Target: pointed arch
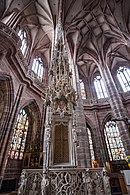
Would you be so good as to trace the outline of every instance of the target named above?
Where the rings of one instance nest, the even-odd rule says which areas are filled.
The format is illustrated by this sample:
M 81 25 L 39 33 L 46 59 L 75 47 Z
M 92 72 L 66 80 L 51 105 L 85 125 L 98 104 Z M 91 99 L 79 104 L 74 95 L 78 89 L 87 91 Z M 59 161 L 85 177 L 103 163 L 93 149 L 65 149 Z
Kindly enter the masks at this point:
M 39 124 L 41 121 L 41 113 L 38 105 L 35 99 L 31 99 L 27 101 L 20 107 L 22 108 L 26 107 L 30 108 L 38 119 Z
M 113 119 L 112 113 L 108 113 L 104 118 L 101 125 L 101 129 L 103 129 L 106 123 L 110 120 L 112 120 L 112 117 Z
M 88 118 L 85 114 L 85 119 L 87 124 L 88 124 L 91 129 L 94 129 L 95 128 L 93 124 L 93 123 L 90 118 Z
M 29 100 L 20 107 L 23 108 L 27 109 L 27 110 L 29 113 L 30 116 L 30 113 L 32 118 L 31 123 L 34 123 L 33 126 L 32 132 L 28 132 L 30 133 L 30 137 L 32 133 L 34 138 L 36 134 L 37 132 L 37 131 L 41 129 L 41 113 L 38 105 L 35 99 L 31 99 Z
M 38 139 L 40 138 L 41 124 L 41 116 L 39 108 L 35 100 L 33 99 L 28 101 L 19 109 L 19 110 L 16 117 L 17 117 L 17 119 L 15 125 L 14 131 L 10 148 L 10 153 L 9 151 L 10 158 L 19 159 L 23 160 L 23 157 L 25 150 L 32 150 L 35 144 L 37 137 Z M 40 141 L 39 139 L 39 143 L 40 145 Z M 28 149 L 27 147 L 28 145 Z M 30 144 L 27 144 L 28 143 Z
M 12 80 L 11 76 L 4 73 L 0 73 L 0 84 L 1 104 L 3 107 L 2 111 L 1 109 L 2 114 L 1 112 L 0 122 L 0 126 L 1 132 L 2 132 L 2 129 L 8 129 L 6 128 L 8 125 L 9 119 L 14 100 L 14 89 Z M 4 137 L 4 133 L 2 133 L 2 136 L 3 137 Z M 0 140 L 1 142 L 2 140 L 2 139 Z
M 113 119 L 108 115 L 103 122 L 104 122 L 103 126 L 103 130 L 106 144 L 110 160 L 113 161 L 120 160 L 124 160 L 126 156 L 125 149 L 123 145 L 123 142 L 122 142 L 118 126 L 115 120 L 111 120 Z

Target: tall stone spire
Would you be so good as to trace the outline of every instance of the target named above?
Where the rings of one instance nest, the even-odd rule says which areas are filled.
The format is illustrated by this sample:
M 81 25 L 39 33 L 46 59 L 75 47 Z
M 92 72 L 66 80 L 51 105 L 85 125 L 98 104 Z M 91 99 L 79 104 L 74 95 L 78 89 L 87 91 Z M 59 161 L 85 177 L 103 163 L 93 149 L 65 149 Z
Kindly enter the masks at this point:
M 52 58 L 51 67 L 49 73 L 49 86 L 47 90 L 46 98 L 46 102 L 47 106 L 49 105 L 52 109 L 52 113 L 55 114 L 60 114 L 61 118 L 62 117 L 66 114 L 71 114 L 76 104 L 76 95 L 75 91 L 72 86 L 72 75 L 69 63 L 67 51 L 65 43 L 65 41 L 63 29 L 61 21 L 61 18 L 58 18 L 58 22 L 55 31 L 55 41 L 54 39 Z
M 68 57 L 67 48 L 65 42 L 64 32 L 63 30 L 61 17 L 62 3 L 60 0 L 59 5 L 59 12 L 58 16 L 57 23 L 54 33 L 54 42 L 52 45 L 52 53 L 49 74 L 49 81 L 45 99 L 46 105 L 46 120 L 45 125 L 44 144 L 43 149 L 44 147 L 44 160 L 43 169 L 46 170 L 51 166 L 52 166 L 56 163 L 67 163 L 70 165 L 75 165 L 76 163 L 75 145 L 76 141 L 76 134 L 74 126 L 75 124 L 74 115 L 76 103 L 76 93 L 73 87 L 72 82 L 72 75 Z M 60 141 L 58 140 L 57 136 L 59 136 Z M 71 152 L 70 154 L 69 149 Z M 72 140 L 72 142 L 69 141 Z

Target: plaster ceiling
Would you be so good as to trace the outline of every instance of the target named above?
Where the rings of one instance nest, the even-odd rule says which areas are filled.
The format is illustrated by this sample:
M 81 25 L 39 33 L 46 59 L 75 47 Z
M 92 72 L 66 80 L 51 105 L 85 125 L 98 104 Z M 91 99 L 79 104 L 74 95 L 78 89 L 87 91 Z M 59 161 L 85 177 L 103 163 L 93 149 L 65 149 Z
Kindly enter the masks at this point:
M 89 77 L 91 73 L 97 71 L 97 64 L 106 61 L 107 57 L 107 61 L 111 69 L 114 65 L 114 64 L 121 60 L 129 60 L 130 27 L 130 5 L 129 0 L 66 0 L 62 0 L 61 7 L 59 5 L 59 0 L 5 0 L 5 9 L 2 18 L 4 19 L 10 15 L 14 11 L 16 11 L 18 16 L 22 16 L 22 25 L 27 27 L 30 31 L 31 37 L 31 48 L 32 52 L 37 51 L 43 52 L 48 62 L 50 58 L 50 52 L 51 44 L 56 23 L 59 11 L 61 11 L 62 19 L 63 26 L 68 44 L 70 48 L 71 54 L 74 59 L 78 65 L 80 74 L 85 77 Z M 126 49 L 126 45 L 128 46 Z

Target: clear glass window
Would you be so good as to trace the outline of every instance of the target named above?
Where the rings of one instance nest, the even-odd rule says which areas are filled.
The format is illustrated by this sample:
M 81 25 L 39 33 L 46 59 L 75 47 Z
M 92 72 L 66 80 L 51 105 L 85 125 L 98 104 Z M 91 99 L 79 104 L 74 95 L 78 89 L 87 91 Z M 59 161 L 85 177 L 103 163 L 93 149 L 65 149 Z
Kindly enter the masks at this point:
M 18 32 L 18 36 L 20 37 L 22 44 L 20 49 L 21 49 L 23 55 L 25 55 L 25 54 L 27 47 L 27 38 L 26 31 L 22 29 Z
M 105 125 L 105 129 L 104 130 L 106 142 L 107 146 L 110 159 L 111 160 L 121 160 L 125 159 L 126 156 L 124 146 L 123 148 L 123 144 L 120 136 L 118 127 L 116 123 L 117 122 L 112 121 L 108 121 Z
M 90 152 L 92 162 L 95 158 L 94 153 L 94 151 L 93 144 L 91 132 L 89 128 L 87 126 L 87 131 L 89 140 Z
M 40 57 L 36 57 L 33 61 L 32 69 L 40 80 L 42 80 L 43 74 L 43 63 L 41 58 Z
M 98 99 L 103 98 L 107 98 L 108 96 L 104 83 L 101 76 L 99 75 L 97 75 L 94 79 L 94 84 L 97 96 Z
M 11 159 L 22 159 L 23 157 L 23 155 L 25 147 L 26 140 L 28 129 L 29 124 L 28 120 L 28 116 L 25 110 L 23 109 L 21 109 L 18 115 L 17 120 L 14 131 L 12 141 L 10 148 L 10 150 L 9 155 Z
M 130 91 L 130 69 L 124 66 L 122 67 L 123 66 L 119 67 L 119 69 L 117 71 L 117 77 L 121 85 L 121 87 L 122 87 L 124 92 Z
M 82 80 L 80 80 L 80 84 L 81 94 L 82 99 L 86 99 L 86 96 L 84 84 Z

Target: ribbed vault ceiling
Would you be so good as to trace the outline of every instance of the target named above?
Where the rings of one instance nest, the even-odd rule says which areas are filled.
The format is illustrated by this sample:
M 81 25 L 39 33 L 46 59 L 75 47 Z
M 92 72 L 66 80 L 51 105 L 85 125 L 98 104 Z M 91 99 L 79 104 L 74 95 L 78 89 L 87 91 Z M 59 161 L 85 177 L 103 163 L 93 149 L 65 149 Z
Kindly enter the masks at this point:
M 5 0 L 5 9 L 2 18 L 4 19 L 10 15 L 14 11 L 16 11 L 18 16 L 21 16 L 22 20 L 22 25 L 26 27 L 30 30 L 31 38 L 31 48 L 32 52 L 38 51 L 43 52 L 48 62 L 50 57 L 49 55 L 55 27 L 59 11 L 62 11 L 62 21 L 68 43 L 72 56 L 78 65 L 81 76 L 89 77 L 93 73 L 97 71 L 97 64 L 104 63 L 108 63 L 111 69 L 118 62 L 124 60 L 129 60 L 130 28 L 130 4 L 129 0 L 66 0 L 62 0 L 62 7 L 59 8 L 59 0 Z

